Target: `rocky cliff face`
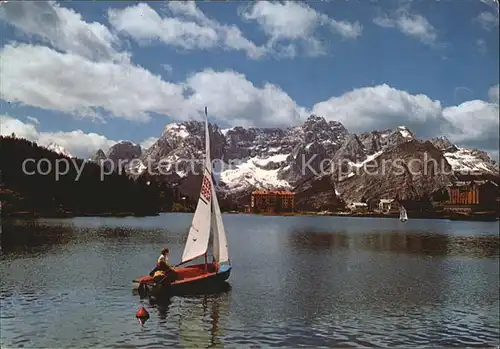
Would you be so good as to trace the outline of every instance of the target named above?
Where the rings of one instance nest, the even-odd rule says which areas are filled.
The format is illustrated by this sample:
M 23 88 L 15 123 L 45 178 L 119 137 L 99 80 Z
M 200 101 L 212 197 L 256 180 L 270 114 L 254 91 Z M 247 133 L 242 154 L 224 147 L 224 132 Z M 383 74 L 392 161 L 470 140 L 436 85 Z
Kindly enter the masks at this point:
M 341 178 L 337 183 L 337 190 L 340 196 L 352 201 L 361 201 L 365 202 L 373 199 L 388 198 L 398 198 L 402 200 L 417 200 L 438 190 L 449 183 L 453 176 L 452 169 L 441 152 L 434 147 L 432 143 L 413 140 L 409 142 L 402 143 L 379 155 L 364 166 L 357 168 L 354 174 Z
M 215 125 L 209 125 L 212 158 L 219 160 L 214 173 L 221 197 L 236 204 L 246 204 L 251 191 L 257 189 L 284 189 L 296 191 L 301 205 L 305 207 L 327 208 L 367 198 L 392 197 L 418 197 L 443 187 L 453 178 L 455 171 L 476 170 L 498 176 L 498 165 L 489 158 L 486 153 L 476 150 L 458 148 L 445 138 L 434 139 L 429 142 L 420 140 L 404 125 L 394 129 L 368 132 L 357 135 L 350 133 L 341 123 L 333 121 L 328 122 L 322 117 L 312 115 L 300 126 L 283 129 L 273 128 L 251 128 L 235 127 L 223 130 Z M 148 149 L 144 151 L 131 143 L 123 142 L 113 147 L 105 156 L 114 158 L 138 159 L 126 168 L 131 174 L 139 175 L 147 169 L 154 174 L 168 177 L 170 182 L 184 182 L 183 186 L 195 186 L 194 192 L 198 191 L 200 178 L 195 175 L 201 173 L 204 153 L 204 122 L 190 121 L 167 125 L 158 140 Z M 414 169 L 425 161 L 437 162 L 439 167 Z M 102 151 L 95 158 L 102 158 Z

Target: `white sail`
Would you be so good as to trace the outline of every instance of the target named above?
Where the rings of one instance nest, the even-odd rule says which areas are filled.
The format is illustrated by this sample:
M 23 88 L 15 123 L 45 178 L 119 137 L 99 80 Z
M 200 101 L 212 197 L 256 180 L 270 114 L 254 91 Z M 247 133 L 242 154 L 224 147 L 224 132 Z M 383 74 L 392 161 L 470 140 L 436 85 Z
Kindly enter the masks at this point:
M 400 220 L 403 221 L 407 221 L 408 219 L 406 209 L 402 206 L 401 205 L 400 214 Z
M 229 260 L 227 241 L 226 235 L 223 223 L 221 212 L 216 194 L 215 188 L 216 187 L 212 186 L 212 195 L 213 199 L 212 203 L 213 207 L 212 213 L 213 225 L 212 227 L 213 231 L 213 246 L 212 250 L 215 261 L 220 262 L 218 263 L 228 262 Z
M 192 260 L 205 254 L 208 248 L 211 224 L 212 190 L 213 187 L 210 151 L 210 144 L 208 124 L 208 120 L 205 116 L 205 158 L 203 176 L 198 203 L 195 211 L 182 257 L 181 262 L 182 263 Z M 207 112 L 205 107 L 205 115 Z

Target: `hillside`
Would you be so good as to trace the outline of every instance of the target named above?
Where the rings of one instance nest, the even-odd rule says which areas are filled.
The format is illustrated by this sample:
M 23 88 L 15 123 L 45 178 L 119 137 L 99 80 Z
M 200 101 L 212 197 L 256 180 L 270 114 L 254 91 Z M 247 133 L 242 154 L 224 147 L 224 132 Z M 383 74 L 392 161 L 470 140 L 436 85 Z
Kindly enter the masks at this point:
M 148 183 L 144 178 L 132 179 L 125 173 L 120 174 L 116 173 L 101 177 L 101 168 L 97 164 L 66 156 L 26 140 L 9 137 L 0 137 L 0 199 L 2 203 L 2 216 L 16 215 L 20 214 L 40 216 L 85 215 L 121 215 L 125 214 L 148 215 L 156 214 L 165 201 L 165 197 L 170 197 L 171 193 L 163 190 L 153 182 Z M 25 164 L 25 172 L 22 164 L 28 159 L 34 160 Z M 56 166 L 59 166 L 60 177 L 56 175 Z M 54 146 L 58 150 L 65 154 L 62 150 Z M 37 171 L 36 164 L 40 164 Z M 162 200 L 160 194 L 164 196 Z

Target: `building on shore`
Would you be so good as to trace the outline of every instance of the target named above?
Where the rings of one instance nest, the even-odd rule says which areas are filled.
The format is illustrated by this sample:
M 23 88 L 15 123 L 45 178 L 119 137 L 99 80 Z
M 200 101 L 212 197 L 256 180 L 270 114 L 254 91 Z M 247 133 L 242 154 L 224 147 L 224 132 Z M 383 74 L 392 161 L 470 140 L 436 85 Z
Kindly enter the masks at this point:
M 295 212 L 295 193 L 286 191 L 266 191 L 260 190 L 252 192 L 251 197 L 251 203 L 250 208 L 251 212 L 255 213 L 268 212 L 274 213 L 287 212 Z
M 369 210 L 368 204 L 363 202 L 353 202 L 347 206 L 353 212 L 368 212 Z
M 492 181 L 486 180 L 481 181 L 458 181 L 451 184 L 447 187 L 449 196 L 449 198 L 442 207 L 446 210 L 460 213 L 491 212 L 499 212 L 499 195 L 500 193 L 498 184 Z
M 399 212 L 399 206 L 398 202 L 394 199 L 380 199 L 378 205 L 378 211 L 382 213 L 394 213 Z

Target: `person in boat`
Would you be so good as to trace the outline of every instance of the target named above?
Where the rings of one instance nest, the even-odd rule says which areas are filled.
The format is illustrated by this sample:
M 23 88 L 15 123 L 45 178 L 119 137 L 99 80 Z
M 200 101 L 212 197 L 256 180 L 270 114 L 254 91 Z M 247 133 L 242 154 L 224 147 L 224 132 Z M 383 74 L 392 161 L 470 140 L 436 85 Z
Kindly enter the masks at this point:
M 157 261 L 155 270 L 152 273 L 153 278 L 157 283 L 166 281 L 169 282 L 175 280 L 175 269 L 168 262 L 168 256 L 169 252 L 168 248 L 164 248 L 161 253 Z
M 168 248 L 164 248 L 161 252 L 156 264 L 157 264 L 157 269 L 163 270 L 165 271 L 169 271 L 172 269 L 173 269 L 168 263 L 168 258 L 169 250 Z

